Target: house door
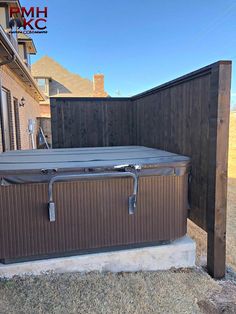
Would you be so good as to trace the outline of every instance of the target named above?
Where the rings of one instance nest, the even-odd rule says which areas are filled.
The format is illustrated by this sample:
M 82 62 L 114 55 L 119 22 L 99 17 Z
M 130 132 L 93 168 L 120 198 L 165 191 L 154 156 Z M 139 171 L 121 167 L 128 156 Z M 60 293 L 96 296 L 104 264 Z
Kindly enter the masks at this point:
M 2 122 L 2 129 L 4 145 L 4 151 L 10 150 L 11 149 L 10 134 L 9 116 L 8 99 L 8 92 L 2 89 L 2 102 L 1 106 Z

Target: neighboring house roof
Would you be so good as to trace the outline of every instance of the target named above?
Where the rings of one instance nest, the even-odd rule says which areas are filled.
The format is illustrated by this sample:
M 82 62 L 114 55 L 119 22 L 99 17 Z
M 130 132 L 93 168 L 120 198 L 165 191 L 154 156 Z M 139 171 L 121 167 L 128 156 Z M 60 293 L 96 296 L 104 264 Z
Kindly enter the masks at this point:
M 43 77 L 50 77 L 52 80 L 50 84 L 50 96 L 65 97 L 93 97 L 93 83 L 91 80 L 84 78 L 77 74 L 72 73 L 48 56 L 44 56 L 32 65 L 32 73 L 34 77 L 42 78 Z

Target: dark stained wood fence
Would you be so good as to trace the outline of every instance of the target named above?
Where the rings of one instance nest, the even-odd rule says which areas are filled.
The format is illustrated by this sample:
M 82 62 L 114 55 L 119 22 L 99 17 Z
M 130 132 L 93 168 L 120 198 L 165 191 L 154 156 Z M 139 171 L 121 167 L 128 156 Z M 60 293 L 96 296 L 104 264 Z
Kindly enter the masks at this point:
M 67 98 L 51 98 L 51 110 L 53 145 L 54 148 L 69 147 L 75 147 L 118 146 L 135 145 L 136 139 L 136 123 L 134 117 L 134 112 L 131 108 L 135 107 L 130 98 Z
M 190 156 L 192 161 L 192 179 L 190 185 L 191 207 L 189 218 L 208 232 L 208 269 L 211 275 L 217 278 L 224 276 L 225 270 L 225 250 L 227 183 L 227 162 L 231 75 L 231 61 L 220 61 L 148 91 L 130 98 L 55 98 L 51 99 L 53 147 L 75 147 L 121 145 L 141 145 L 158 148 L 185 155 Z

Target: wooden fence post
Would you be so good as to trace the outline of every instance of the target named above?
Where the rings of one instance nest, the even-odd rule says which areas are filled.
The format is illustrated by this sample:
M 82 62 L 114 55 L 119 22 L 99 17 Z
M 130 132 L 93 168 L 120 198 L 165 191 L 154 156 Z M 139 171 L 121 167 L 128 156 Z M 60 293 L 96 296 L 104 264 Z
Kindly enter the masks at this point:
M 207 254 L 207 262 L 208 272 L 215 278 L 220 278 L 224 277 L 225 273 L 226 243 L 226 217 L 227 195 L 227 173 L 228 151 L 229 122 L 230 102 L 231 68 L 231 61 L 221 61 L 212 66 L 211 82 L 210 107 L 209 135 L 208 180 L 207 220 L 207 231 L 208 235 Z

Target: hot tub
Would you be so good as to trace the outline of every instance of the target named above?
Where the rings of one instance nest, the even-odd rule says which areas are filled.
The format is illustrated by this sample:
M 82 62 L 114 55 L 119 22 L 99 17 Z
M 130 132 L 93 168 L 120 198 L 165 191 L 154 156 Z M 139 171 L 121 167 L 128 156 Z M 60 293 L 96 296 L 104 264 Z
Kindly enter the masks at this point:
M 0 177 L 1 181 L 0 206 L 0 260 L 4 263 L 21 260 L 33 259 L 118 249 L 163 243 L 179 238 L 186 234 L 188 199 L 188 176 L 190 164 L 189 158 L 164 151 L 140 146 L 129 146 L 125 147 L 108 147 L 19 151 L 6 152 L 0 155 Z

